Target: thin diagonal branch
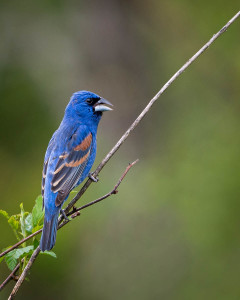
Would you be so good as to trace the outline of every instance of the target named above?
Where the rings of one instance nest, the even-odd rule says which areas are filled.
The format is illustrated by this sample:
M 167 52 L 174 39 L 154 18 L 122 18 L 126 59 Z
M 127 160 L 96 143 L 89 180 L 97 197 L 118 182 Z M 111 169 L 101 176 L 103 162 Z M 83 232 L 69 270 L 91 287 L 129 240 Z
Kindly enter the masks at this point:
M 14 269 L 4 281 L 0 286 L 0 291 L 13 279 L 14 279 L 15 274 L 18 270 L 20 266 L 19 262 L 16 267 Z
M 139 123 L 141 121 L 151 108 L 152 106 L 170 85 L 190 66 L 200 55 L 208 49 L 211 44 L 227 30 L 232 23 L 236 21 L 236 20 L 240 15 L 240 10 L 233 18 L 228 21 L 226 25 L 219 30 L 209 41 L 182 66 L 167 82 L 151 100 L 148 104 L 140 114 L 115 145 L 109 152 L 95 170 L 92 174 L 95 178 L 107 163 L 120 147 Z M 92 182 L 89 178 L 79 192 L 68 205 L 65 210 L 66 213 L 70 211 L 70 210 L 91 184 Z
M 222 29 L 215 34 L 213 36 L 204 46 L 185 63 L 169 80 L 159 91 L 151 100 L 145 108 L 137 118 L 123 135 L 113 148 L 109 152 L 98 166 L 94 172 L 93 171 L 93 176 L 97 176 L 105 165 L 120 147 L 134 129 L 143 118 L 150 109 L 155 102 L 172 83 L 202 54 L 219 36 L 225 32 L 228 28 L 240 15 L 240 10 Z M 68 213 L 70 210 L 91 184 L 92 180 L 88 179 L 77 195 L 75 196 L 65 209 L 65 213 Z M 22 240 L 17 243 L 10 248 L 1 253 L 0 256 L 1 257 L 5 255 L 12 250 L 16 248 L 24 242 L 36 235 L 40 233 L 43 230 L 41 229 L 36 232 Z M 60 216 L 59 223 L 62 219 Z
M 206 44 L 185 63 L 168 81 L 150 101 L 144 109 L 120 139 L 116 144 L 109 152 L 98 166 L 94 172 L 93 171 L 93 176 L 97 176 L 110 159 L 116 152 L 143 118 L 149 111 L 153 105 L 156 101 L 173 82 L 187 69 L 200 55 L 208 49 L 210 45 L 228 29 L 231 24 L 235 22 L 240 15 L 240 10 L 233 18 L 229 20 L 227 24 L 216 33 Z M 33 254 L 30 260 L 19 279 L 12 292 L 9 299 L 13 299 L 16 294 L 26 275 L 26 274 L 39 253 L 38 247 Z M 68 213 L 70 210 L 91 184 L 92 182 L 89 178 L 80 191 L 68 205 L 65 210 L 65 213 Z
M 39 230 L 35 232 L 23 239 L 18 242 L 9 248 L 4 251 L 0 254 L 0 258 L 13 250 L 28 240 L 35 236 L 41 232 L 42 232 L 42 229 L 39 229 Z
M 24 281 L 27 274 L 32 265 L 40 252 L 40 250 L 39 246 L 38 246 L 33 253 L 28 263 L 22 273 L 13 289 L 8 299 L 9 300 L 15 299 L 14 298 L 20 287 L 23 282 Z
M 67 216 L 72 216 L 81 210 L 82 210 L 99 202 L 100 202 L 105 199 L 111 196 L 112 195 L 117 194 L 118 190 L 117 190 L 122 181 L 125 177 L 129 171 L 138 161 L 138 159 L 133 162 L 129 164 L 122 176 L 120 178 L 116 185 L 114 186 L 113 190 L 108 193 L 105 195 L 99 198 L 84 205 L 76 209 L 75 209 L 67 214 Z
M 139 161 L 137 160 L 132 163 L 130 163 L 116 185 L 112 191 L 98 199 L 95 200 L 85 205 L 86 207 L 90 206 L 90 203 L 92 203 L 91 205 L 105 199 L 110 196 L 114 194 L 124 178 L 132 166 L 136 164 Z M 15 244 L 11 247 L 1 253 L 0 256 L 1 257 L 5 255 L 21 245 L 22 244 L 28 240 L 42 232 L 42 229 L 39 229 L 39 230 L 33 233 Z M 83 206 L 79 208 L 72 211 L 67 214 L 67 216 L 71 216 L 72 215 L 76 212 L 83 209 L 84 208 Z M 60 224 L 59 225 L 58 230 L 68 223 L 69 222 L 65 222 Z
M 111 196 L 112 195 L 117 193 L 117 189 L 120 185 L 125 177 L 129 171 L 138 161 L 138 159 L 133 162 L 129 164 L 117 183 L 114 187 L 112 191 L 101 197 L 79 208 L 74 210 L 67 215 L 71 215 L 73 219 L 74 218 L 79 215 L 80 215 L 79 211 L 84 209 L 97 203 Z M 23 282 L 29 270 L 40 252 L 40 250 L 39 245 L 35 250 L 30 259 L 27 265 L 18 280 L 8 299 L 14 299 L 15 296 L 19 288 Z M 2 285 L 1 285 L 3 289 L 4 287 L 12 278 L 14 274 L 17 270 L 18 270 L 19 266 L 19 264 L 3 283 Z M 62 227 L 68 223 L 70 221 L 66 221 L 59 225 L 58 229 L 62 228 Z

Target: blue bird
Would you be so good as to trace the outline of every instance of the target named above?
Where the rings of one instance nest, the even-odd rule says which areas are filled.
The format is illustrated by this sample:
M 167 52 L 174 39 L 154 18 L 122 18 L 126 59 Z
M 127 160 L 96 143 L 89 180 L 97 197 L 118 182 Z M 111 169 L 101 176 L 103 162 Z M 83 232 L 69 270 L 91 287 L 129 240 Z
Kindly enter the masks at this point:
M 109 106 L 112 106 L 112 104 L 98 95 L 88 91 L 80 91 L 73 94 L 66 108 L 63 119 L 59 127 L 53 135 L 50 141 L 45 155 L 42 178 L 42 188 L 43 206 L 45 210 L 44 224 L 40 244 L 41 251 L 50 250 L 55 245 L 58 222 L 58 217 L 62 207 L 72 189 L 79 185 L 88 175 L 95 159 L 97 145 L 96 138 L 98 125 L 102 115 L 102 112 L 112 110 Z

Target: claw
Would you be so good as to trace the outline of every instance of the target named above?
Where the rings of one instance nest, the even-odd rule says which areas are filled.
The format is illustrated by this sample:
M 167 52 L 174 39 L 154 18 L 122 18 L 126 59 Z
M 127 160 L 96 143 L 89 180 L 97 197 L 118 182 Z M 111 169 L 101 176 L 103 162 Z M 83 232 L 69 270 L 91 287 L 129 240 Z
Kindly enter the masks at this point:
M 70 220 L 65 213 L 64 210 L 61 209 L 60 212 L 63 217 L 66 221 L 70 221 Z
M 96 179 L 93 175 L 93 173 L 89 173 L 88 176 L 93 182 L 98 182 L 99 180 L 99 179 L 97 176 Z

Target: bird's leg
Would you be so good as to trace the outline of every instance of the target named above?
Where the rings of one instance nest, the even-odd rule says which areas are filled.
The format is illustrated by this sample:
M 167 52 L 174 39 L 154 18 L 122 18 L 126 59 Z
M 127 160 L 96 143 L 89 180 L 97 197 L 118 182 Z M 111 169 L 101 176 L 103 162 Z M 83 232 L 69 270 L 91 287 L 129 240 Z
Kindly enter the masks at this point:
M 60 212 L 63 217 L 66 221 L 70 221 L 70 220 L 65 213 L 63 209 L 61 209 Z
M 98 182 L 99 180 L 99 179 L 97 176 L 96 179 L 93 175 L 93 173 L 89 173 L 88 176 L 93 182 Z

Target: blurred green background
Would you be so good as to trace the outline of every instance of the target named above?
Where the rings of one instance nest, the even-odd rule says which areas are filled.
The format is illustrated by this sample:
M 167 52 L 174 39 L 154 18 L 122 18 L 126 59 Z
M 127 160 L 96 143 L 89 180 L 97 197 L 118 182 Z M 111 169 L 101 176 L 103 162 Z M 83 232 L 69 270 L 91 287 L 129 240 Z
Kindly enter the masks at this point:
M 30 280 L 21 287 L 17 299 L 84 299 L 89 300 L 134 299 L 240 299 L 240 220 L 239 216 L 240 204 L 239 174 L 240 166 L 240 116 L 240 41 L 239 37 L 240 25 L 239 20 L 168 89 L 106 167 L 100 175 L 100 183 L 92 185 L 81 201 L 88 202 L 110 191 L 129 162 L 139 158 L 140 162 L 133 168 L 119 190 L 119 194 L 91 208 L 84 210 L 81 216 L 59 232 L 55 249 L 58 259 L 43 256 L 38 258 L 31 271 Z M 2 0 L 0 12 L 1 49 L 0 54 L 0 160 L 1 208 L 12 214 L 19 212 L 19 203 L 24 202 L 25 210 L 30 211 L 40 190 L 43 158 L 49 139 L 61 120 L 65 106 L 73 92 L 84 89 L 96 92 L 114 103 L 114 112 L 103 115 L 98 134 L 98 151 L 95 166 L 97 165 L 152 97 L 179 67 L 194 53 L 239 10 L 239 1 L 192 1 L 188 0 L 110 1 L 65 1 L 6 1 Z M 5 219 L 0 217 L 1 238 L 0 249 L 15 243 L 15 238 Z M 9 272 L 2 262 L 0 266 L 0 278 L 2 282 Z M 13 286 L 12 281 L 1 294 L 0 299 L 6 299 Z

